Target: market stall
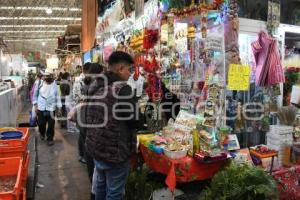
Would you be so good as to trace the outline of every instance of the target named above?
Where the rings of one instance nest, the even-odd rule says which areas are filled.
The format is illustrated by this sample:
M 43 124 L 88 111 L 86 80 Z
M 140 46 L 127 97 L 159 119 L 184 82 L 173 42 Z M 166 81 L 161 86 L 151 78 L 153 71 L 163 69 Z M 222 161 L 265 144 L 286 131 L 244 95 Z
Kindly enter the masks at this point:
M 140 16 L 133 25 L 134 31 L 130 32 L 119 27 L 130 24 L 130 19 L 112 27 L 109 33 L 105 32 L 97 37 L 103 47 L 104 61 L 113 50 L 121 50 L 134 53 L 135 57 L 135 72 L 133 77 L 135 81 L 141 74 L 141 68 L 148 84 L 145 94 L 149 97 L 144 110 L 148 129 L 157 135 L 142 144 L 140 148 L 146 164 L 153 170 L 167 175 L 166 183 L 173 191 L 176 185 L 176 181 L 183 182 L 190 182 L 196 180 L 202 180 L 210 178 L 225 164 L 228 157 L 227 148 L 234 149 L 235 147 L 228 145 L 227 138 L 229 131 L 226 127 L 225 99 L 226 81 L 224 34 L 224 26 L 219 9 L 220 3 L 205 5 L 193 5 L 181 8 L 165 10 L 161 12 L 156 1 L 150 1 L 145 4 L 144 15 Z M 181 110 L 175 113 L 179 116 L 166 117 L 168 112 L 165 106 L 169 103 L 166 96 L 171 94 L 178 96 Z M 176 109 L 174 103 L 169 109 Z M 160 162 L 154 162 L 156 157 Z M 109 28 L 103 26 L 104 30 Z
M 209 179 L 213 177 L 225 164 L 225 158 L 222 158 L 221 160 L 210 163 L 202 163 L 197 161 L 191 157 L 184 157 L 180 159 L 173 159 L 161 154 L 159 155 L 143 145 L 141 145 L 140 149 L 146 164 L 151 169 L 155 171 L 167 175 L 165 183 L 172 190 L 174 190 L 176 186 L 176 183 L 186 183 L 196 181 Z
M 134 56 L 135 61 L 133 78 L 130 83 L 138 81 L 141 76 L 148 85 L 140 99 L 140 106 L 145 118 L 146 127 L 153 135 L 139 136 L 140 150 L 144 160 L 148 167 L 154 171 L 167 175 L 166 183 L 173 191 L 177 182 L 189 182 L 195 180 L 204 180 L 214 176 L 231 156 L 236 158 L 238 162 L 252 164 L 264 166 L 271 173 L 291 161 L 292 153 L 287 153 L 293 145 L 295 160 L 299 157 L 297 142 L 299 130 L 299 126 L 291 127 L 295 122 L 297 110 L 293 107 L 285 109 L 281 107 L 282 103 L 282 85 L 286 80 L 285 73 L 281 58 L 283 42 L 278 21 L 272 19 L 266 23 L 261 21 L 242 19 L 238 18 L 238 6 L 236 0 L 214 1 L 198 3 L 194 1 L 170 1 L 166 0 L 156 1 L 147 1 L 141 9 L 131 14 L 122 15 L 120 11 L 122 2 L 116 1 L 108 12 L 101 16 L 96 31 L 98 46 L 101 51 L 104 63 L 114 50 L 126 51 Z M 270 4 L 270 10 L 269 15 L 276 16 L 277 4 Z M 295 83 L 288 84 L 290 93 Z M 293 68 L 288 72 L 295 73 L 300 73 Z M 290 73 L 289 79 L 298 76 Z M 283 129 L 284 134 L 277 131 Z

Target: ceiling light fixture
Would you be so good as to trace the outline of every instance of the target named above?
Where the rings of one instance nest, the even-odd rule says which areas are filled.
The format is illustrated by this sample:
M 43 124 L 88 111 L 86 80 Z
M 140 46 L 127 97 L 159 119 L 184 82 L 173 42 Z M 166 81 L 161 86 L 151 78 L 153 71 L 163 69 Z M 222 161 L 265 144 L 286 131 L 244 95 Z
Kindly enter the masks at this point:
M 42 42 L 42 46 L 45 46 L 47 44 L 44 42 Z
M 1 28 L 32 28 L 36 27 L 43 28 L 53 27 L 58 28 L 65 28 L 68 26 L 66 25 L 50 25 L 39 24 L 35 25 L 0 25 Z
M 7 57 L 4 55 L 1 56 L 1 61 L 4 62 L 7 60 Z
M 4 6 L 0 6 L 0 10 L 45 10 L 49 8 L 47 7 L 20 7 Z M 55 11 L 66 11 L 77 12 L 82 11 L 82 9 L 73 7 L 72 8 L 56 7 L 52 7 L 51 9 Z
M 46 12 L 48 15 L 52 14 L 52 12 L 53 12 L 51 8 L 48 8 L 47 7 Z
M 30 30 L 26 31 L 28 30 L 21 30 L 23 31 L 18 30 L 16 31 L 0 31 L 0 34 L 7 33 L 63 33 L 66 31 L 54 30 L 42 30 L 44 31 L 38 30 L 32 30 L 34 31 Z
M 57 41 L 57 38 L 40 38 L 36 39 L 11 39 L 3 40 L 6 42 L 23 42 L 38 41 Z
M 0 20 L 61 20 L 70 21 L 77 20 L 81 20 L 81 18 L 79 17 L 0 17 Z

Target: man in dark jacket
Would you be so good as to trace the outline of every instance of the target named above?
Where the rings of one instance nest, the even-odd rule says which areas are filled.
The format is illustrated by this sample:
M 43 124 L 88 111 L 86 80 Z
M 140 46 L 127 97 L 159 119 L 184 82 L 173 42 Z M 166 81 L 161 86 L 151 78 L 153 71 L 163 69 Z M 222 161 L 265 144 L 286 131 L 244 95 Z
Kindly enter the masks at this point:
M 137 101 L 130 87 L 126 83 L 132 72 L 133 59 L 129 54 L 119 51 L 115 51 L 109 58 L 109 71 L 92 83 L 89 88 L 89 93 L 86 117 L 87 134 L 86 143 L 86 149 L 94 159 L 97 174 L 96 193 L 96 200 L 121 200 L 125 184 L 129 169 L 129 161 L 131 153 L 135 150 L 134 141 L 136 137 L 134 133 L 139 124 L 136 114 Z

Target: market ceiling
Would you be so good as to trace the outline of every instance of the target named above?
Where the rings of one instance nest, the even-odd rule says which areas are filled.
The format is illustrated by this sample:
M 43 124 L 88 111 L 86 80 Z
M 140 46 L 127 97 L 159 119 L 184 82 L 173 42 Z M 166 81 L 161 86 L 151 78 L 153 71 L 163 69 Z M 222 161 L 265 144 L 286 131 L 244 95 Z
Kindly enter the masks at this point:
M 57 37 L 64 34 L 67 25 L 81 22 L 81 0 L 0 0 L 0 40 L 2 37 L 7 46 L 6 50 L 10 53 L 20 53 L 24 51 L 40 51 L 43 53 L 54 53 L 55 48 L 57 48 Z

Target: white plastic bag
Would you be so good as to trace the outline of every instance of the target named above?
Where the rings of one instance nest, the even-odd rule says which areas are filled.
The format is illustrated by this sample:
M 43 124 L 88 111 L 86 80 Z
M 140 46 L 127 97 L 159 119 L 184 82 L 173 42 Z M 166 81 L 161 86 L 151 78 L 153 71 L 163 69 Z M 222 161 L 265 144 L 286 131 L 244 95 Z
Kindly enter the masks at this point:
M 33 120 L 34 119 L 36 118 L 36 111 L 35 106 L 32 106 L 31 116 Z

